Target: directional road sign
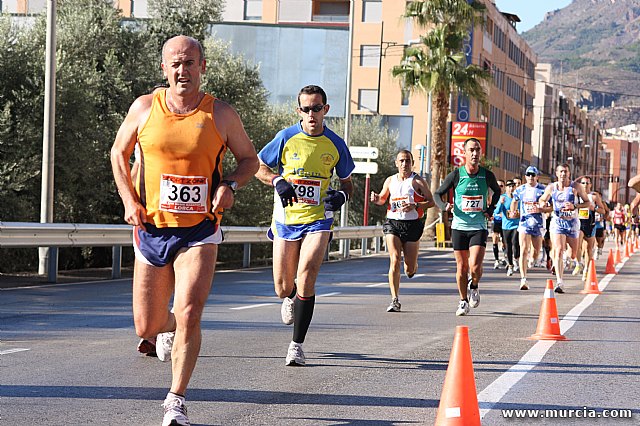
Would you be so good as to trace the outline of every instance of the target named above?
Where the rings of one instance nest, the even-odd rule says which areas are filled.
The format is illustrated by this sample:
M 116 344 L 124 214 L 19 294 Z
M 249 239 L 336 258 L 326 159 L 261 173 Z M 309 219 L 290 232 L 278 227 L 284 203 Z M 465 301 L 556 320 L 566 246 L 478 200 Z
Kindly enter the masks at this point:
M 378 170 L 378 164 L 375 162 L 365 162 L 355 161 L 355 168 L 353 172 L 353 173 L 358 174 L 377 174 Z
M 362 159 L 378 159 L 378 149 L 373 147 L 355 146 L 350 146 L 349 149 L 352 157 Z

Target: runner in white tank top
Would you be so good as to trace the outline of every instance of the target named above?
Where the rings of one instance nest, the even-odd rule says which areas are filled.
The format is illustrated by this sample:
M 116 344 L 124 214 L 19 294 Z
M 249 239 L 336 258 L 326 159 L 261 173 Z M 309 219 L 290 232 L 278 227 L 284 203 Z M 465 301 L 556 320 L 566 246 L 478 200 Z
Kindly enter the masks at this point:
M 395 164 L 398 168 L 398 173 L 387 178 L 380 193 L 371 192 L 370 201 L 378 205 L 384 205 L 388 200 L 387 217 L 383 230 L 390 257 L 389 282 L 392 300 L 386 312 L 399 312 L 401 306 L 398 300 L 400 280 L 400 262 L 403 252 L 405 273 L 408 278 L 412 278 L 417 271 L 418 263 L 419 242 L 424 226 L 422 219 L 425 210 L 435 205 L 433 197 L 425 180 L 412 171 L 413 165 L 413 157 L 410 151 L 402 150 L 397 155 Z

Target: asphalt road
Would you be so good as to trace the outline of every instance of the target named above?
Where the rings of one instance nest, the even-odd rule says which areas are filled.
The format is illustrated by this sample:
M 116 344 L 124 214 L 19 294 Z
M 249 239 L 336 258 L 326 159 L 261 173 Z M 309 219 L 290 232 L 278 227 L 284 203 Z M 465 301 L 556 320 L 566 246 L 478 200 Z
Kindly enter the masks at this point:
M 565 342 L 539 342 L 526 339 L 535 331 L 546 279 L 552 277 L 544 268 L 530 273 L 531 291 L 519 291 L 519 278 L 492 269 L 493 261 L 485 260 L 485 275 L 480 285 L 481 303 L 468 317 L 456 317 L 455 262 L 451 251 L 422 250 L 418 275 L 412 281 L 402 277 L 401 292 L 402 313 L 385 313 L 390 299 L 387 283 L 388 260 L 385 254 L 323 265 L 317 287 L 316 312 L 304 347 L 307 358 L 307 368 L 284 367 L 284 359 L 293 329 L 280 323 L 280 301 L 274 297 L 270 269 L 218 272 L 203 318 L 203 346 L 186 398 L 192 425 L 393 425 L 434 423 L 456 325 L 468 325 L 477 392 L 484 425 L 537 424 L 640 424 L 640 255 L 631 256 L 617 275 L 604 277 L 604 259 L 598 262 L 598 278 L 607 288 L 598 296 L 578 294 L 583 285 L 579 278 L 568 276 L 566 294 L 556 296 Z M 161 424 L 161 405 L 171 380 L 170 364 L 138 355 L 132 321 L 130 279 L 34 287 L 0 289 L 0 425 Z M 633 419 L 582 418 L 612 409 L 632 409 Z M 508 419 L 505 410 L 531 410 L 528 418 Z M 543 412 L 547 419 L 531 419 Z

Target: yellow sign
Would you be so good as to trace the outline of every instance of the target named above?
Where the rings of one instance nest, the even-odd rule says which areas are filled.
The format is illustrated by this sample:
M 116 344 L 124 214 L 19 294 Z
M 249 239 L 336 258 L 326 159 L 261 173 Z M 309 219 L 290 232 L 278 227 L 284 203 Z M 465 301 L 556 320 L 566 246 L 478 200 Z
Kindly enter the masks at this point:
M 445 247 L 445 227 L 444 223 L 437 223 L 436 226 L 436 247 L 439 248 L 441 243 L 443 250 Z

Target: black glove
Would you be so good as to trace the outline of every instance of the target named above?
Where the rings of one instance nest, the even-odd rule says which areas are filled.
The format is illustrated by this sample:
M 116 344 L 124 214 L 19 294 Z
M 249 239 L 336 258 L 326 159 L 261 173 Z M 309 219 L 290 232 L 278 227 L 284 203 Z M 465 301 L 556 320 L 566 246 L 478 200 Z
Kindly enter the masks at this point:
M 323 199 L 325 211 L 335 211 L 340 210 L 341 206 L 348 200 L 348 195 L 343 191 L 337 191 L 333 189 L 329 189 L 327 192 L 327 196 Z
M 298 202 L 297 196 L 295 190 L 292 185 L 280 176 L 276 176 L 272 182 L 277 192 L 280 197 L 283 207 L 292 206 L 294 202 Z

